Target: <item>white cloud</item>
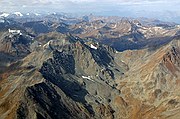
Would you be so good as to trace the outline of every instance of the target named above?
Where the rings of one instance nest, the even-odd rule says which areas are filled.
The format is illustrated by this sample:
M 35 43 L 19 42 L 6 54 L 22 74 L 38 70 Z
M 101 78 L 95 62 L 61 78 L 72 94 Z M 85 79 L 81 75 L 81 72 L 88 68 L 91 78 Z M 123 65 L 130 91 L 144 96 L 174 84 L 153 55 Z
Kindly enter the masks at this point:
M 116 13 L 119 11 L 135 11 L 150 10 L 148 11 L 156 10 L 163 11 L 168 10 L 173 11 L 171 10 L 179 11 L 180 4 L 180 0 L 134 0 L 29 0 L 0 0 L 0 6 L 1 10 L 14 11 L 20 10 L 24 11 L 31 10 L 43 10 L 52 11 L 57 12 L 55 11 L 70 12 L 75 12 L 80 13 L 78 12 L 90 13 L 106 11 L 116 11 Z
M 158 3 L 176 3 L 174 2 L 178 3 L 180 1 L 178 0 L 170 0 L 172 1 L 168 0 L 30 0 L 32 1 L 26 0 L 0 0 L 0 6 L 5 4 L 8 5 L 16 5 L 20 4 L 27 5 L 38 4 L 43 5 L 54 4 L 58 4 L 56 5 L 63 3 L 72 3 L 77 4 L 90 3 L 105 4 L 109 3 L 112 4 L 118 4 L 116 3 L 121 4 L 140 4 L 147 3 L 145 4 Z

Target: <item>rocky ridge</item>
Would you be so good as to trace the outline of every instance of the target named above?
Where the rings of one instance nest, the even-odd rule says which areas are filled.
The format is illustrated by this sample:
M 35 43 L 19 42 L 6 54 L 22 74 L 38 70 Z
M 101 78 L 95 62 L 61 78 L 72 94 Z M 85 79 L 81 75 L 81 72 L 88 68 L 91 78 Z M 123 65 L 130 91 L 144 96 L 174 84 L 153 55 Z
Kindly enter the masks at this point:
M 0 42 L 2 43 L 0 49 L 2 56 L 4 56 L 1 63 L 6 65 L 1 66 L 0 79 L 0 118 L 5 119 L 11 119 L 15 118 L 20 119 L 62 119 L 60 118 L 77 119 L 93 118 L 102 119 L 143 119 L 145 118 L 150 119 L 155 118 L 166 119 L 164 118 L 175 119 L 179 117 L 179 105 L 180 97 L 179 99 L 180 59 L 180 45 L 179 38 L 175 37 L 171 42 L 169 41 L 157 47 L 156 44 L 151 47 L 144 47 L 143 49 L 135 50 L 128 50 L 121 52 L 116 51 L 114 48 L 100 43 L 90 38 L 84 39 L 70 34 L 64 34 L 56 32 L 50 32 L 45 34 L 41 34 L 32 39 L 28 34 L 11 35 L 7 33 L 3 33 Z M 97 24 L 103 24 L 103 21 L 98 21 Z M 132 25 L 128 20 L 126 23 Z

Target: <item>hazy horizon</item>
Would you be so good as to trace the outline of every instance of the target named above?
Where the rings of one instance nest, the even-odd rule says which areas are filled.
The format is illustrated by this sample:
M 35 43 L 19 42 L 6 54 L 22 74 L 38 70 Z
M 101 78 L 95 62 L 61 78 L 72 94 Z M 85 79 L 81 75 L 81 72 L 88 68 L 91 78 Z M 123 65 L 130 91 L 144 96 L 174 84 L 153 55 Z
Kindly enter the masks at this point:
M 39 13 L 46 12 L 61 12 L 77 14 L 88 14 L 92 13 L 96 15 L 114 16 L 131 17 L 142 17 L 153 18 L 165 21 L 174 22 L 179 22 L 180 20 L 180 9 L 179 11 L 180 5 L 180 1 L 178 0 L 126 0 L 105 0 L 101 1 L 95 0 L 47 0 L 31 0 L 31 2 L 24 0 L 12 0 L 4 1 L 6 0 L 1 0 L 0 3 L 1 11 L 6 12 L 13 12 L 17 11 L 24 12 L 35 12 Z

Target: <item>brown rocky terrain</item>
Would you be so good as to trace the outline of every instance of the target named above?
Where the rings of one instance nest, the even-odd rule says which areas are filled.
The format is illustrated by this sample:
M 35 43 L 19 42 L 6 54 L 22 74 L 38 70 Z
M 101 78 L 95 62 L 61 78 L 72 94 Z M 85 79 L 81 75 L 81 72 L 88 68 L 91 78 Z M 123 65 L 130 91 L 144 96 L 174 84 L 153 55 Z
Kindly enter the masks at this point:
M 5 119 L 154 119 L 178 119 L 180 115 L 180 99 L 179 94 L 180 90 L 179 86 L 180 74 L 180 39 L 177 35 L 177 26 L 169 30 L 155 27 L 152 27 L 146 30 L 141 38 L 152 37 L 151 32 L 157 36 L 160 34 L 172 38 L 163 44 L 161 41 L 160 45 L 148 43 L 147 44 L 152 46 L 134 50 L 127 50 L 120 52 L 109 46 L 100 43 L 93 39 L 85 39 L 69 34 L 64 34 L 56 32 L 49 32 L 45 34 L 40 34 L 33 39 L 27 34 L 18 34 L 13 35 L 5 32 L 1 32 L 0 48 L 0 52 L 3 57 L 0 58 L 1 63 L 0 68 L 0 118 Z M 140 27 L 139 23 L 127 21 L 126 20 L 116 25 L 118 26 L 116 30 L 124 34 L 132 32 L 132 24 Z M 109 30 L 106 30 L 108 26 L 112 31 L 114 24 L 104 26 L 104 21 L 92 21 L 100 29 L 105 29 L 103 34 L 107 35 Z M 134 32 L 141 34 L 138 27 Z M 92 24 L 86 24 L 89 31 Z M 129 24 L 129 27 L 124 27 L 124 24 Z M 159 40 L 164 42 L 164 38 Z M 85 30 L 86 26 L 82 26 Z M 97 34 L 93 32 L 92 35 Z M 158 30 L 152 30 L 153 28 Z M 147 31 L 147 36 L 145 35 Z
M 167 43 L 173 39 L 173 37 L 179 34 L 179 26 L 177 25 L 170 25 L 164 24 L 154 25 L 150 25 L 144 24 L 138 20 L 131 19 L 125 18 L 121 18 L 101 17 L 95 17 L 88 21 L 83 21 L 79 23 L 72 25 L 69 26 L 70 31 L 69 32 L 80 37 L 81 38 L 90 38 L 95 39 L 100 42 L 104 44 L 106 44 L 113 47 L 117 50 L 120 51 L 137 49 L 141 49 L 145 47 L 151 47 L 157 45 L 157 46 L 163 44 Z
M 160 118 L 164 119 L 167 118 L 174 119 L 178 118 L 179 111 L 179 92 L 179 86 L 178 82 L 179 78 L 179 65 L 180 61 L 179 52 L 180 51 L 179 46 L 179 40 L 174 41 L 167 45 L 162 47 L 155 51 L 151 51 L 149 54 L 148 51 L 127 51 L 120 53 L 120 57 L 116 57 L 118 59 L 123 57 L 125 63 L 129 64 L 129 71 L 125 73 L 125 77 L 121 80 L 117 80 L 118 86 L 117 86 L 125 96 L 125 100 L 130 103 L 131 106 L 135 112 L 133 112 L 130 118 L 148 118 L 146 119 L 155 118 Z M 132 58 L 134 55 L 140 56 L 135 58 Z M 136 100 L 138 102 L 131 103 Z

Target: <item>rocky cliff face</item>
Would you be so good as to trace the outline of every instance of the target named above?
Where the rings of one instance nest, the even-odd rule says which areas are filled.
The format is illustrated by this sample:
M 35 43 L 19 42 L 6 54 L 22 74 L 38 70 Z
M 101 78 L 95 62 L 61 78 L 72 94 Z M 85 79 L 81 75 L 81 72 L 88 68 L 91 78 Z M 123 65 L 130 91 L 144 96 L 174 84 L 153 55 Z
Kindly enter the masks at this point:
M 50 33 L 37 37 L 33 42 L 28 45 L 31 53 L 26 55 L 22 58 L 14 61 L 0 74 L 0 118 L 5 119 L 59 119 L 65 118 L 70 119 L 83 119 L 87 118 L 106 119 L 146 119 L 158 118 L 163 119 L 167 118 L 172 119 L 178 118 L 180 110 L 179 109 L 179 97 L 180 59 L 179 40 L 177 39 L 170 43 L 159 48 L 154 49 L 132 50 L 122 52 L 118 52 L 114 49 L 108 46 L 100 44 L 90 39 L 88 40 L 84 40 L 74 36 L 55 33 Z

